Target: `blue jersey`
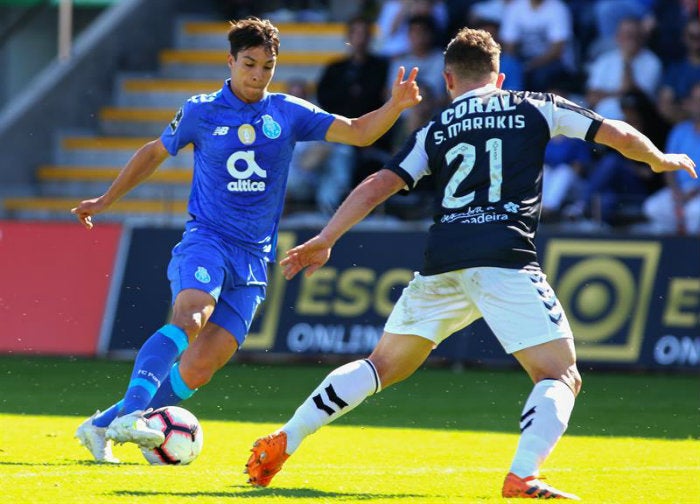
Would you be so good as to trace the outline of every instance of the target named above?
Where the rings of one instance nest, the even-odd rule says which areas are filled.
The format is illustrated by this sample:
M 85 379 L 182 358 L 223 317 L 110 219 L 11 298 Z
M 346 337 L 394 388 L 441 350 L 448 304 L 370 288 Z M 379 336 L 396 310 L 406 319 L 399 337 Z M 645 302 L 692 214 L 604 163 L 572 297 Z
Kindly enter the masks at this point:
M 335 117 L 306 101 L 286 94 L 268 94 L 259 102 L 245 103 L 232 93 L 228 79 L 222 89 L 214 93 L 194 96 L 187 101 L 161 135 L 161 140 L 170 154 L 175 155 L 183 147 L 191 143 L 194 147 L 194 169 L 188 211 L 192 218 L 186 228 L 204 227 L 226 240 L 269 261 L 274 260 L 278 224 L 282 212 L 290 162 L 295 143 L 301 141 L 322 140 Z

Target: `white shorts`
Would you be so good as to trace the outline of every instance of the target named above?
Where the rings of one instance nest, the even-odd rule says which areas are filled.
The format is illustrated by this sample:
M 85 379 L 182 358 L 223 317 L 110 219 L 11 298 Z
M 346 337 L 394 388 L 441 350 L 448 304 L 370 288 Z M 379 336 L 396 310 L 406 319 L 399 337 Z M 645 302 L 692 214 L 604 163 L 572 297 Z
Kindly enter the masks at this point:
M 567 317 L 541 269 L 529 267 L 521 270 L 492 267 L 475 267 L 429 276 L 423 276 L 417 273 L 405 289 L 393 309 L 385 325 L 385 331 L 397 334 L 413 334 L 429 339 L 437 345 L 452 334 L 466 327 L 482 316 L 508 354 L 556 339 L 573 338 Z

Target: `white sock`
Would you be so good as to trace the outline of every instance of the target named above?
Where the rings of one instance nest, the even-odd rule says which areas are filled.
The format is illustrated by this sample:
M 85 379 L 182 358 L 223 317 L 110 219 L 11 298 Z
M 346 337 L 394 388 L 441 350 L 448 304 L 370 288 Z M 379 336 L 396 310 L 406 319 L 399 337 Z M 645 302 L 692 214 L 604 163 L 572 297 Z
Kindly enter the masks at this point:
M 290 420 L 280 429 L 287 434 L 287 442 L 286 453 L 290 455 L 296 450 L 305 437 L 315 432 L 321 427 L 335 420 L 356 407 L 369 396 L 379 392 L 381 388 L 378 375 L 374 366 L 369 360 L 365 359 L 346 364 L 331 372 L 300 406 Z
M 551 452 L 567 428 L 575 400 L 574 394 L 566 384 L 558 380 L 548 379 L 539 382 L 535 385 L 524 407 L 520 421 L 521 437 L 510 470 L 519 477 L 523 478 L 539 474 L 539 468 Z

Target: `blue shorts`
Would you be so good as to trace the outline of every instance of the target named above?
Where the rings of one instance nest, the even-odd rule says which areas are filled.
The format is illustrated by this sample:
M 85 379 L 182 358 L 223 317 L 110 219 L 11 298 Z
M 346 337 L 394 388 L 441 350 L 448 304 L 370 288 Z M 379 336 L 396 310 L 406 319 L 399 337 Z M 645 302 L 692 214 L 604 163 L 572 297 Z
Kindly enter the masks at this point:
M 227 243 L 218 235 L 202 228 L 191 227 L 183 233 L 183 238 L 173 249 L 167 272 L 171 287 L 173 304 L 180 291 L 187 289 L 196 289 L 208 293 L 218 302 L 209 320 L 230 332 L 235 338 L 240 348 L 245 340 L 257 308 L 265 297 L 267 278 L 267 261 L 233 244 Z

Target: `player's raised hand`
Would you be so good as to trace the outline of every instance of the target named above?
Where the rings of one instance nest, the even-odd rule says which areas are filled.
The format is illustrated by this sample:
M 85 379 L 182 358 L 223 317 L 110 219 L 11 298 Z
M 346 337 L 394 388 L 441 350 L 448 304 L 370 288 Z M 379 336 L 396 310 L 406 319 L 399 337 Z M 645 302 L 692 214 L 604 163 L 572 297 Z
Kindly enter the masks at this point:
M 279 262 L 283 269 L 283 274 L 287 281 L 291 279 L 304 268 L 306 267 L 305 276 L 310 276 L 327 262 L 331 253 L 331 247 L 327 241 L 317 235 L 304 243 L 287 251 L 285 258 Z
M 92 216 L 105 210 L 106 206 L 101 198 L 90 199 L 81 201 L 75 208 L 71 209 L 71 213 L 75 215 L 82 224 L 88 229 L 92 229 L 93 225 L 92 220 Z
M 420 90 L 416 82 L 416 77 L 418 73 L 418 67 L 413 67 L 405 81 L 404 79 L 405 73 L 405 69 L 402 65 L 398 70 L 396 78 L 392 86 L 392 99 L 402 110 L 416 105 L 421 102 L 422 98 L 420 94 Z
M 661 163 L 651 165 L 651 169 L 655 172 L 662 172 L 683 170 L 690 174 L 693 178 L 697 178 L 698 176 L 696 172 L 696 164 L 687 154 L 664 154 Z

